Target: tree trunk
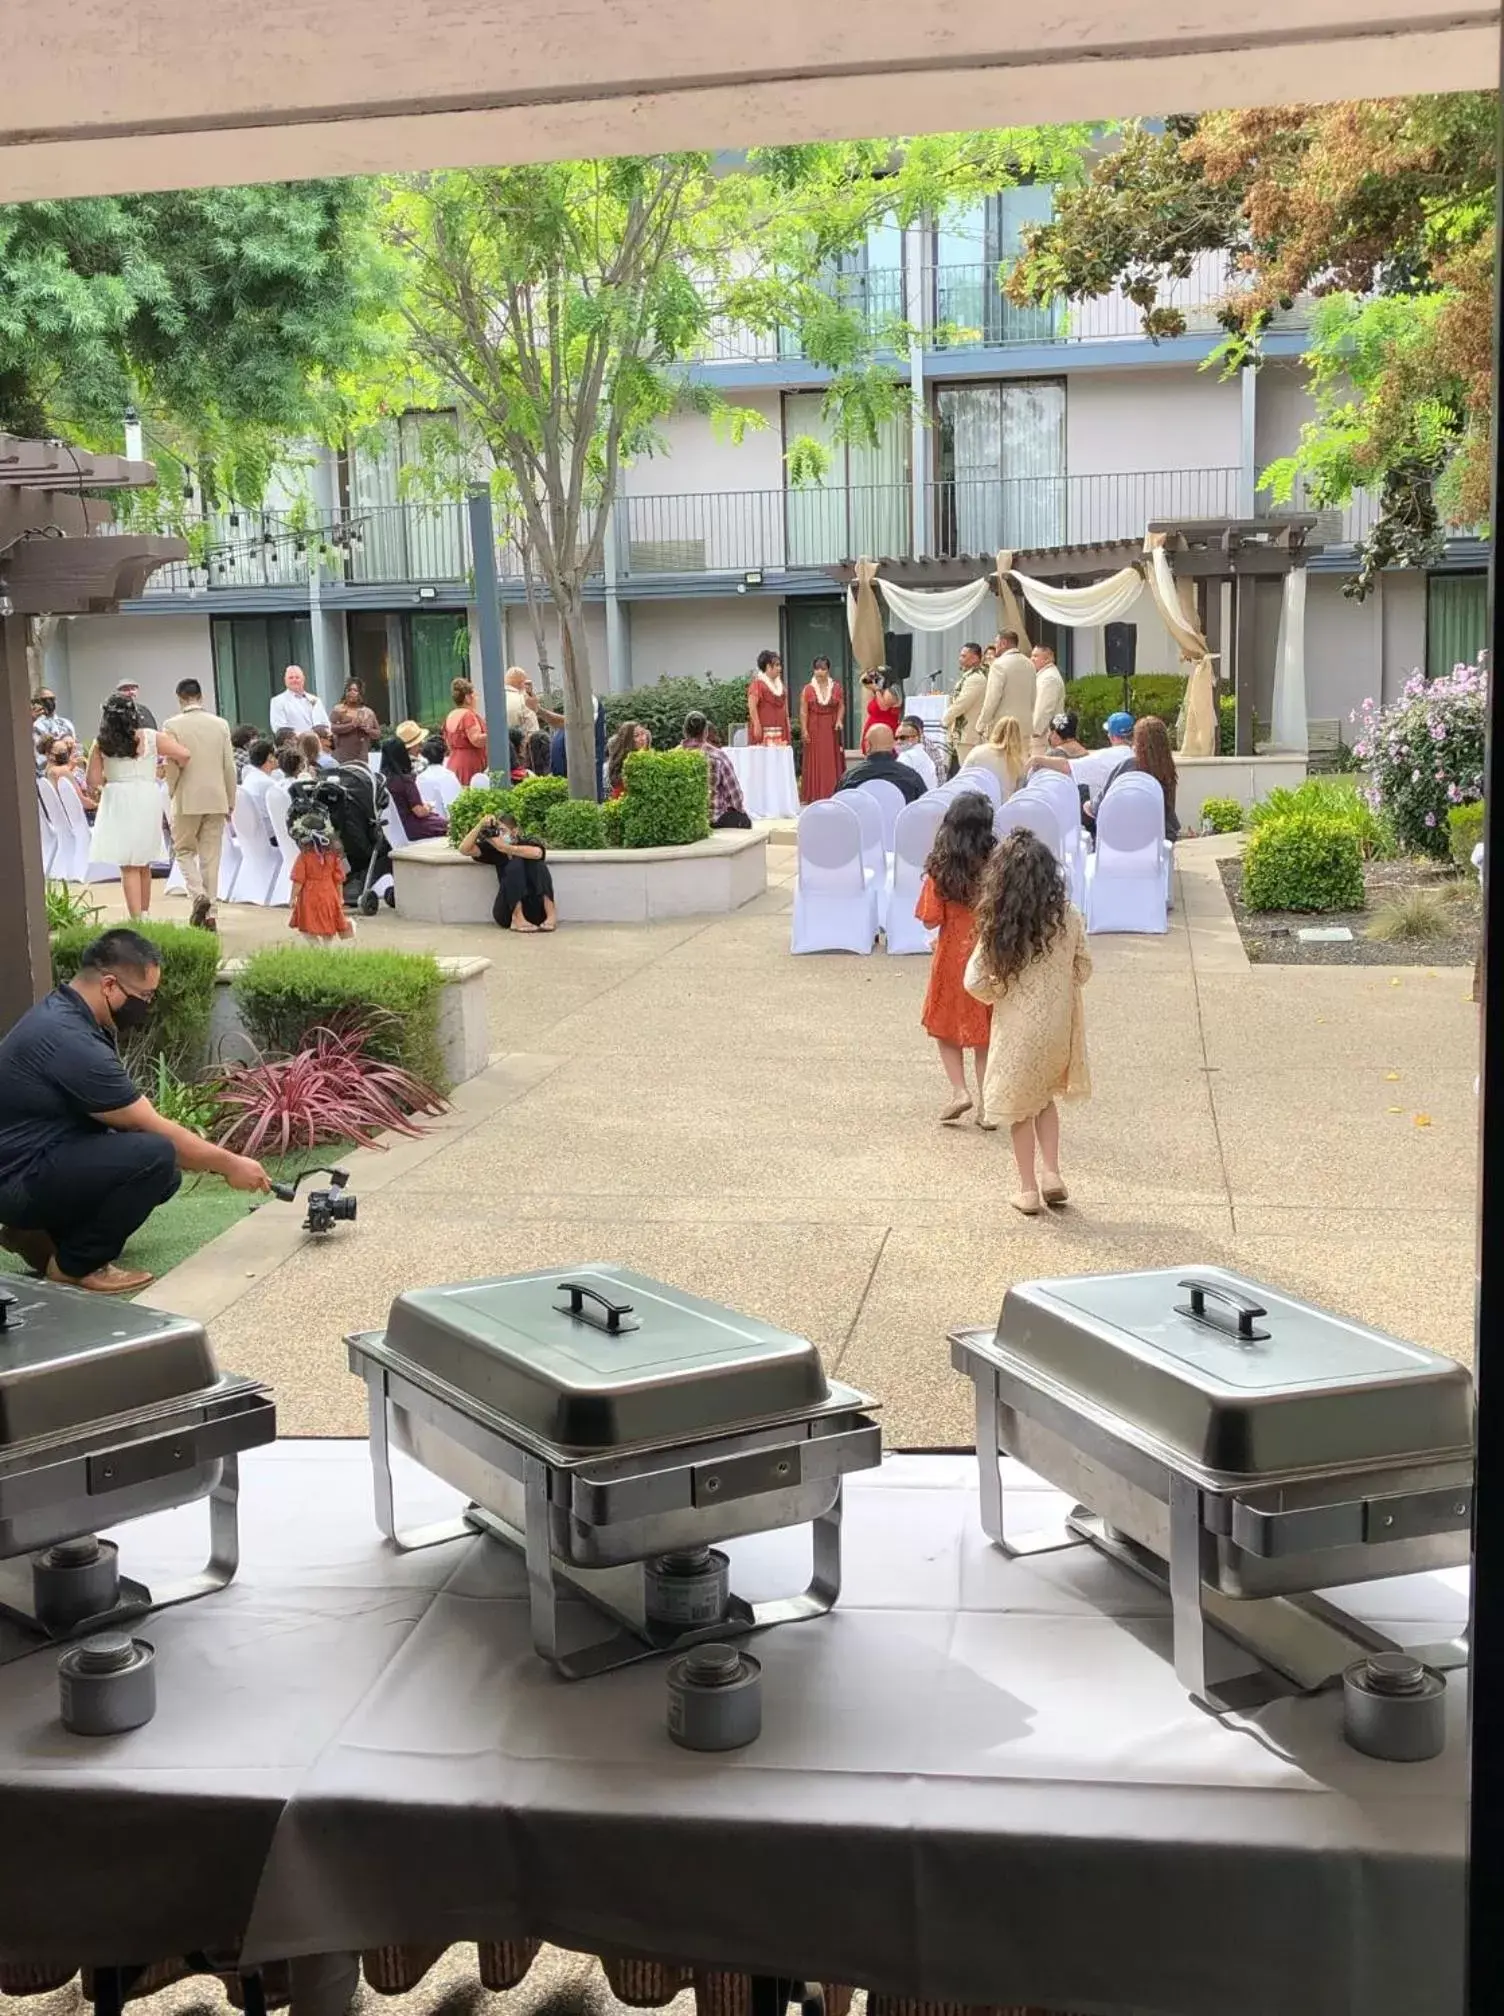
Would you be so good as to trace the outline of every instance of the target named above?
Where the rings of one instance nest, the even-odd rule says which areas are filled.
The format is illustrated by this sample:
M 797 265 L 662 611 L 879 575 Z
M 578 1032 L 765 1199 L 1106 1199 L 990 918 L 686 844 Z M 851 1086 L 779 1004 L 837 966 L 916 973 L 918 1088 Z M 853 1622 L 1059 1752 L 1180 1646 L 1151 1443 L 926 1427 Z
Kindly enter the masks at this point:
M 27 621 L 26 660 L 29 693 L 34 694 L 46 684 L 46 655 L 51 642 L 56 633 L 60 619 L 55 616 L 30 617 Z
M 525 550 L 523 556 L 523 577 L 526 606 L 535 641 L 539 686 L 541 692 L 552 692 L 551 673 L 552 669 L 549 663 L 546 625 L 542 600 L 538 591 L 538 584 Z
M 556 598 L 561 624 L 567 762 L 571 797 L 594 799 L 598 791 L 595 754 L 594 702 L 589 651 L 582 597 L 577 582 L 571 582 L 567 590 Z

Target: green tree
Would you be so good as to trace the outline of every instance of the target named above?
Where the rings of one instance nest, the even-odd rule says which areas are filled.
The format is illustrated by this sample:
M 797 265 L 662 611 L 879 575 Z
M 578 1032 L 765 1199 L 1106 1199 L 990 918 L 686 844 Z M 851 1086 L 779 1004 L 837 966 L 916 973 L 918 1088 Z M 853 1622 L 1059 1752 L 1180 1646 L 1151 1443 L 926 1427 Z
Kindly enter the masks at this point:
M 715 324 L 797 329 L 805 356 L 831 371 L 826 409 L 835 438 L 873 438 L 882 422 L 907 406 L 909 393 L 891 358 L 909 339 L 901 317 L 879 327 L 830 280 L 843 255 L 862 245 L 869 227 L 887 217 L 902 225 L 1025 179 L 1057 180 L 1077 173 L 1088 129 L 1075 127 L 772 149 L 730 163 L 699 153 L 424 175 L 388 185 L 383 225 L 404 272 L 396 303 L 409 351 L 400 373 L 381 388 L 383 401 L 456 409 L 459 463 L 494 469 L 493 484 L 561 621 L 571 774 L 582 791 L 590 774 L 591 671 L 584 617 L 584 583 L 601 565 L 605 521 L 624 463 L 654 448 L 663 418 L 686 405 L 706 412 L 733 442 L 761 421 L 685 375 Z M 788 444 L 791 477 L 818 475 L 826 451 L 809 439 Z
M 193 467 L 206 498 L 254 502 L 290 438 L 340 427 L 345 379 L 371 370 L 381 341 L 382 253 L 370 226 L 374 184 L 349 181 L 312 182 L 0 206 L 0 430 L 52 435 L 119 451 L 124 408 L 136 406 L 164 475 L 163 507 L 182 492 L 175 458 Z
M 1033 231 L 1007 284 L 1018 301 L 1090 298 L 1118 283 L 1142 311 L 1145 332 L 1156 338 L 1184 331 L 1184 315 L 1161 299 L 1166 281 L 1188 276 L 1200 254 L 1221 253 L 1228 285 L 1219 312 L 1228 337 L 1218 356 L 1227 369 L 1254 363 L 1272 315 L 1304 293 L 1319 295 L 1307 358 L 1316 413 L 1295 454 L 1271 466 L 1262 480 L 1283 503 L 1303 476 L 1316 503 L 1343 504 L 1357 489 L 1377 489 L 1381 506 L 1349 592 L 1362 595 L 1385 564 L 1422 564 L 1436 553 L 1446 525 L 1479 523 L 1488 513 L 1497 98 L 1483 93 L 1232 111 L 1127 126 L 1078 186 L 1063 191 L 1054 221 Z

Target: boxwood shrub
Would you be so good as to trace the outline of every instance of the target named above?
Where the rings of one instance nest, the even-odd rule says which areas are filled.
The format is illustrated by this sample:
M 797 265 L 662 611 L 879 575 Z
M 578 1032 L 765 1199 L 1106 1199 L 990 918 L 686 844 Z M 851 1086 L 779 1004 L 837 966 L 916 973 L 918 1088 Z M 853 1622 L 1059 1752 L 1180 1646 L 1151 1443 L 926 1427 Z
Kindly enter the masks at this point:
M 602 808 L 593 800 L 566 800 L 548 807 L 545 825 L 545 839 L 549 847 L 564 850 L 599 850 L 607 846 L 603 831 Z
M 1122 678 L 1108 675 L 1091 675 L 1066 682 L 1064 705 L 1078 714 L 1078 737 L 1088 748 L 1106 743 L 1106 717 L 1124 707 Z M 1176 726 L 1183 704 L 1187 681 L 1183 675 L 1147 673 L 1135 675 L 1129 682 L 1128 710 L 1137 718 L 1154 714 L 1165 721 L 1174 742 L 1176 738 Z
M 454 799 L 449 812 L 449 844 L 456 846 L 483 816 L 515 812 L 514 794 L 510 787 L 472 785 L 460 791 Z
M 164 1059 L 176 1074 L 187 1079 L 199 1075 L 207 1062 L 209 1033 L 221 947 L 216 935 L 183 925 L 147 919 L 132 926 L 157 946 L 161 961 L 161 972 L 151 1024 L 143 1031 L 126 1039 L 121 1047 L 127 1066 L 142 1084 L 155 1074 L 157 1058 Z M 50 940 L 54 983 L 61 985 L 74 978 L 85 949 L 103 934 L 99 922 L 86 922 L 54 932 Z
M 622 821 L 622 845 L 630 849 L 683 845 L 709 837 L 709 785 L 707 760 L 700 751 L 667 751 L 639 751 L 628 757 L 623 767 L 625 787 Z
M 1320 813 L 1297 812 L 1263 822 L 1251 835 L 1243 856 L 1243 896 L 1249 910 L 1312 912 L 1362 909 L 1365 897 L 1359 839 L 1351 829 Z
M 1460 867 L 1470 869 L 1474 849 L 1484 836 L 1484 804 L 1480 801 L 1451 807 L 1447 815 L 1449 851 L 1454 862 Z
M 623 845 L 622 833 L 626 802 L 624 798 L 603 801 L 599 807 L 603 845 L 608 848 L 616 848 Z
M 547 816 L 550 808 L 569 799 L 569 787 L 566 779 L 549 776 L 533 776 L 511 787 L 512 809 L 523 834 L 541 838 L 545 837 Z
M 1243 822 L 1243 809 L 1239 801 L 1224 797 L 1215 797 L 1204 800 L 1201 811 L 1202 822 L 1208 833 L 1223 834 L 1239 831 Z
M 735 728 L 747 725 L 747 689 L 753 668 L 749 665 L 747 674 L 737 679 L 662 678 L 655 683 L 603 697 L 603 704 L 608 738 L 626 720 L 636 720 L 652 732 L 655 749 L 661 752 L 677 748 L 681 740 L 684 718 L 691 709 L 704 713 L 729 742 Z M 791 693 L 791 716 L 797 725 L 797 693 Z
M 400 1065 L 440 1091 L 448 1091 L 437 1035 L 442 976 L 433 956 L 384 950 L 339 950 L 291 946 L 265 950 L 250 957 L 233 987 L 244 1025 L 256 1046 L 269 1055 L 293 1055 L 302 1048 L 309 1033 L 320 1026 L 360 1029 L 371 1055 Z

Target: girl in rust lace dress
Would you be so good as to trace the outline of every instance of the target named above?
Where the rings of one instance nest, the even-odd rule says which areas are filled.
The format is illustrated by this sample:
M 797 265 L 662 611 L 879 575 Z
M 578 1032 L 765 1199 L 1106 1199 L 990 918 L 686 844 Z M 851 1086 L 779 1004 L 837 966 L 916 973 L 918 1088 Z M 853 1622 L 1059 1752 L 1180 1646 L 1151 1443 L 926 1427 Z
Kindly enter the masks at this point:
M 967 791 L 949 805 L 928 859 L 915 913 L 921 924 L 938 931 L 921 1019 L 936 1044 L 952 1090 L 950 1099 L 940 1116 L 941 1124 L 955 1125 L 973 1106 L 965 1074 L 965 1051 L 971 1050 L 977 1087 L 977 1124 L 984 1124 L 983 1085 L 990 1037 L 991 1009 L 968 994 L 963 979 L 976 937 L 974 906 L 985 867 L 994 849 L 993 814 L 990 802 L 979 794 Z
M 817 657 L 813 662 L 811 679 L 801 694 L 802 769 L 800 783 L 800 801 L 806 804 L 832 797 L 846 768 L 843 742 L 844 694 L 841 685 L 832 678 L 829 658 Z

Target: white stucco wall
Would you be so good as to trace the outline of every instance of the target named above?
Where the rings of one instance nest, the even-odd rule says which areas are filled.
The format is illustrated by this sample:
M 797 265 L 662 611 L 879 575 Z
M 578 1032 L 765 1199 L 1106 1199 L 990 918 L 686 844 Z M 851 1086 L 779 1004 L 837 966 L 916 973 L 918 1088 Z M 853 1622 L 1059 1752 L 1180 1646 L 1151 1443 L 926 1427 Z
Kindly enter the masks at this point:
M 727 395 L 733 405 L 758 413 L 764 423 L 760 428 L 749 428 L 738 445 L 732 446 L 723 429 L 715 427 L 708 416 L 694 412 L 675 413 L 659 424 L 664 446 L 658 454 L 638 457 L 623 473 L 622 494 L 629 496 L 655 496 L 703 491 L 779 489 L 783 488 L 781 401 L 778 390 L 738 390 Z
M 503 608 L 503 649 L 507 666 L 517 665 L 537 677 L 538 673 L 538 653 L 532 624 L 525 605 L 508 604 Z M 602 606 L 592 605 L 586 608 L 586 627 L 593 689 L 601 694 L 610 690 L 605 618 Z M 544 616 L 550 666 L 549 682 L 556 692 L 562 684 L 562 646 L 559 625 L 550 608 Z M 477 635 L 471 622 L 471 675 L 480 694 L 480 665 Z
M 1130 537 L 1148 517 L 1217 516 L 1235 509 L 1241 434 L 1239 385 L 1187 367 L 1132 371 L 1082 372 L 1070 377 L 1065 408 L 1070 540 Z M 1091 483 L 1091 477 L 1117 477 L 1115 482 Z
M 630 604 L 632 686 L 650 685 L 662 677 L 703 676 L 706 672 L 719 679 L 751 674 L 759 649 L 780 647 L 780 604 L 776 598 L 749 595 L 702 600 L 640 601 Z
M 1350 740 L 1355 731 L 1348 717 L 1369 696 L 1391 701 L 1425 660 L 1426 584 L 1423 573 L 1400 570 L 1384 574 L 1373 592 L 1361 604 L 1343 596 L 1341 574 L 1313 574 L 1308 581 L 1306 639 L 1308 713 L 1313 719 L 1338 718 L 1344 738 Z
M 1273 460 L 1291 453 L 1297 447 L 1302 427 L 1314 414 L 1314 404 L 1308 391 L 1305 365 L 1293 360 L 1266 363 L 1258 372 L 1255 388 L 1255 435 L 1256 461 L 1260 473 Z
M 59 626 L 60 645 L 53 662 L 66 655 L 68 708 L 81 734 L 93 735 L 104 699 L 123 678 L 138 680 L 143 701 L 159 721 L 178 710 L 174 690 L 177 680 L 193 676 L 202 683 L 207 704 L 213 704 L 214 683 L 208 616 L 118 615 L 68 618 Z

